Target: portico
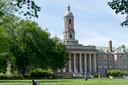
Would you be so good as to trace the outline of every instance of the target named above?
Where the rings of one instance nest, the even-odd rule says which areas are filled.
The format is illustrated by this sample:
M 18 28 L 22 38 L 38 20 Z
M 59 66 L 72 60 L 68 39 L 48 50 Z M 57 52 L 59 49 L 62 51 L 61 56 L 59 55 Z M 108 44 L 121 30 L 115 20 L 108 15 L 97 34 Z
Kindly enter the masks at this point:
M 80 51 L 82 52 L 72 51 L 68 54 L 71 55 L 69 57 L 68 66 L 66 68 L 66 72 L 75 73 L 85 74 L 86 73 L 96 73 L 97 69 L 96 68 L 96 57 L 95 52 L 84 52 Z

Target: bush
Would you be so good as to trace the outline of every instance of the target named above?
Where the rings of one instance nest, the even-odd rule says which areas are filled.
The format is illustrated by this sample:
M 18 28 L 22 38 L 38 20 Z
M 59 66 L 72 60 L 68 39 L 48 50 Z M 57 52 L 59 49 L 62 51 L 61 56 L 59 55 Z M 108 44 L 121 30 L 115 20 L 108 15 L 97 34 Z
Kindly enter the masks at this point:
M 99 76 L 99 74 L 93 74 L 94 78 L 98 78 Z
M 124 71 L 118 70 L 109 70 L 109 72 L 108 70 L 106 74 L 109 78 L 109 76 L 118 77 L 122 77 L 124 75 Z
M 40 69 L 36 69 L 32 71 L 29 73 L 30 78 L 52 78 L 53 76 L 53 72 L 50 70 L 44 70 Z
M 17 74 L 11 74 L 9 75 L 5 74 L 1 74 L 0 77 L 0 79 L 3 79 L 1 80 L 6 79 L 21 79 L 21 76 Z

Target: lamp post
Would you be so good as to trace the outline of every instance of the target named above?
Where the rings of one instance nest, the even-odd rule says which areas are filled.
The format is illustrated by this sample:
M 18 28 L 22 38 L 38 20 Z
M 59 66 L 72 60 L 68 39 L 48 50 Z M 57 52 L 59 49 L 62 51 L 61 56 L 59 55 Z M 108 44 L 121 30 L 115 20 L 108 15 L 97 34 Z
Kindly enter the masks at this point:
M 86 81 L 86 74 L 85 72 L 84 78 Z
M 87 74 L 85 70 L 84 77 L 85 81 L 87 81 Z

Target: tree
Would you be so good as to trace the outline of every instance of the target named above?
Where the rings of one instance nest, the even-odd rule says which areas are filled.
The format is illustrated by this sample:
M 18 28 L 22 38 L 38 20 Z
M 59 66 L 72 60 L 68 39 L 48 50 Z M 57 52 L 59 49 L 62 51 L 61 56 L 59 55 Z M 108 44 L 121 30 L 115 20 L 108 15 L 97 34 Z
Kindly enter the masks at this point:
M 16 58 L 16 63 L 17 67 L 21 73 L 23 71 L 22 75 L 25 72 L 28 66 L 33 66 L 35 68 L 49 69 L 50 68 L 54 70 L 59 69 L 64 67 L 68 59 L 68 54 L 65 47 L 60 41 L 58 38 L 50 38 L 50 34 L 46 31 L 41 29 L 36 22 L 33 22 L 29 20 L 21 20 L 17 23 L 16 28 L 16 34 L 15 32 L 16 38 L 16 43 L 12 45 L 14 45 L 12 49 L 13 52 L 12 52 Z
M 5 60 L 6 60 L 7 64 L 4 65 L 8 65 L 6 67 L 10 69 L 6 70 L 10 73 L 11 69 L 11 64 L 14 63 L 15 59 L 15 58 L 12 53 L 11 50 L 12 46 L 11 48 L 12 44 L 16 44 L 14 43 L 15 37 L 14 38 L 15 31 L 14 31 L 16 20 L 17 20 L 19 19 L 13 16 L 4 16 L 0 18 L 2 19 L 2 21 L 0 25 L 0 30 L 2 30 L 0 37 L 1 35 L 2 37 L 0 45 L 1 53 L 0 53 L 2 58 Z
M 15 56 L 15 64 L 19 72 L 23 74 L 24 75 L 28 67 L 29 66 L 34 65 L 38 65 L 39 67 L 39 62 L 41 62 L 43 61 L 39 61 L 43 59 L 45 61 L 42 62 L 46 62 L 44 59 L 45 59 L 45 57 L 46 53 L 44 48 L 49 47 L 45 45 L 47 44 L 47 42 L 49 39 L 49 34 L 45 31 L 40 28 L 36 22 L 33 22 L 29 20 L 21 20 L 13 16 L 14 17 L 10 17 L 10 15 L 7 19 L 7 15 L 3 20 L 3 24 L 4 23 L 6 22 L 6 20 L 10 20 L 11 21 L 7 21 L 7 23 L 5 24 L 3 25 L 2 23 L 3 28 L 4 26 L 5 28 L 10 40 L 9 39 L 10 46 L 11 44 L 9 52 L 12 53 L 13 56 Z M 44 65 L 46 64 L 42 65 L 43 63 L 40 65 L 45 66 L 47 65 Z
M 2 55 L 1 53 L 9 51 L 8 50 L 9 46 L 8 39 L 6 35 L 4 29 L 3 31 L 2 27 L 0 27 L 0 53 Z
M 67 64 L 68 58 L 68 53 L 65 46 L 64 46 L 59 38 L 55 37 L 52 38 L 52 43 L 51 47 L 52 49 L 51 50 L 49 63 L 49 67 L 54 71 L 58 70 L 56 69 L 60 69 L 64 67 L 65 67 L 66 62 Z
M 65 47 L 60 41 L 59 39 L 55 37 L 56 38 L 51 38 L 49 32 L 40 28 L 36 22 L 28 20 L 22 20 L 19 18 L 12 15 L 6 16 L 5 14 L 2 18 L 2 21 L 0 26 L 2 31 L 3 29 L 4 31 L 4 36 L 5 34 L 7 38 L 8 50 L 3 51 L 4 55 L 8 62 L 12 61 L 16 62 L 14 63 L 17 68 L 17 69 L 23 76 L 27 71 L 28 67 L 40 68 L 45 69 L 49 69 L 49 68 L 55 71 L 57 69 L 63 68 L 65 66 L 66 62 L 68 59 L 68 54 Z
M 34 22 L 27 20 L 22 20 L 18 23 L 16 32 L 16 39 L 17 39 L 15 48 L 13 48 L 13 52 L 16 58 L 16 63 L 17 67 L 21 73 L 22 71 L 23 75 L 26 70 L 28 66 L 33 66 L 37 68 L 40 66 L 46 67 L 46 64 L 44 63 L 48 62 L 44 59 L 46 59 L 46 54 L 48 50 L 46 50 L 48 46 L 47 47 L 47 43 L 49 39 L 49 34 L 45 31 L 40 28 L 36 22 Z
M 0 72 L 5 72 L 6 70 L 7 63 L 6 59 L 5 59 L 3 54 L 8 51 L 9 42 L 8 44 L 7 39 L 5 35 L 4 30 L 0 29 Z
M 0 3 L 0 16 L 2 17 L 4 15 L 14 14 L 14 11 L 16 7 L 14 5 L 10 4 L 12 1 L 13 0 L 1 0 Z
M 9 13 L 13 11 L 14 13 L 14 11 L 20 13 L 18 14 L 22 14 L 27 17 L 29 16 L 30 17 L 34 17 L 38 18 L 38 12 L 42 9 L 37 5 L 36 4 L 33 0 L 0 0 L 0 16 L 6 13 L 7 15 L 7 13 L 11 14 Z
M 113 0 L 110 2 L 108 2 L 108 5 L 114 10 L 116 14 L 119 14 L 120 13 L 124 15 L 125 13 L 126 17 L 126 20 L 121 23 L 122 26 L 128 26 L 128 15 L 127 17 L 128 11 L 128 1 L 126 0 Z
M 40 10 L 41 8 L 37 5 L 36 4 L 34 1 L 35 0 L 12 0 L 12 1 L 11 5 L 12 3 L 17 9 L 15 10 L 20 12 L 18 13 L 23 13 L 25 17 L 26 16 L 29 15 L 29 16 L 38 17 L 38 14 L 37 14 Z M 28 9 L 26 11 L 23 9 Z M 22 9 L 24 10 L 21 10 Z
M 0 57 L 0 73 L 5 73 L 6 72 L 7 62 L 3 57 Z
M 0 26 L 0 57 L 1 63 L 0 63 L 2 68 L 7 69 L 3 67 L 7 67 L 8 69 L 7 70 L 9 74 L 11 72 L 11 68 L 10 65 L 11 67 L 10 63 L 13 63 L 14 57 L 12 57 L 12 56 L 9 50 L 10 50 L 10 47 L 9 38 L 6 32 L 2 26 Z M 4 71 L 6 71 L 5 69 Z

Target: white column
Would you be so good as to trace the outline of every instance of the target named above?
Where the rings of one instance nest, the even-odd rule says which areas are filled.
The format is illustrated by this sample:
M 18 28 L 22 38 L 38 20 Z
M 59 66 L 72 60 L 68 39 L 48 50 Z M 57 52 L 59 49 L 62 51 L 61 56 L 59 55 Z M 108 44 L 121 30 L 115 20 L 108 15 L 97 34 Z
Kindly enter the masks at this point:
M 92 66 L 91 63 L 92 65 L 91 60 L 91 54 L 89 54 L 89 71 L 91 74 L 92 70 Z
M 69 72 L 72 72 L 71 65 L 71 53 L 69 56 Z
M 86 77 L 87 69 L 87 61 L 86 52 L 84 56 L 84 60 L 85 64 L 84 62 L 85 66 L 84 64 L 85 68 L 85 75 Z
M 76 54 L 74 52 L 74 73 L 78 72 L 76 70 Z
M 80 69 L 80 73 L 83 73 L 82 64 L 82 54 L 80 52 L 79 57 L 79 61 Z
M 94 54 L 94 70 L 95 74 L 97 70 L 97 65 L 96 60 L 97 62 L 96 58 L 96 54 Z

